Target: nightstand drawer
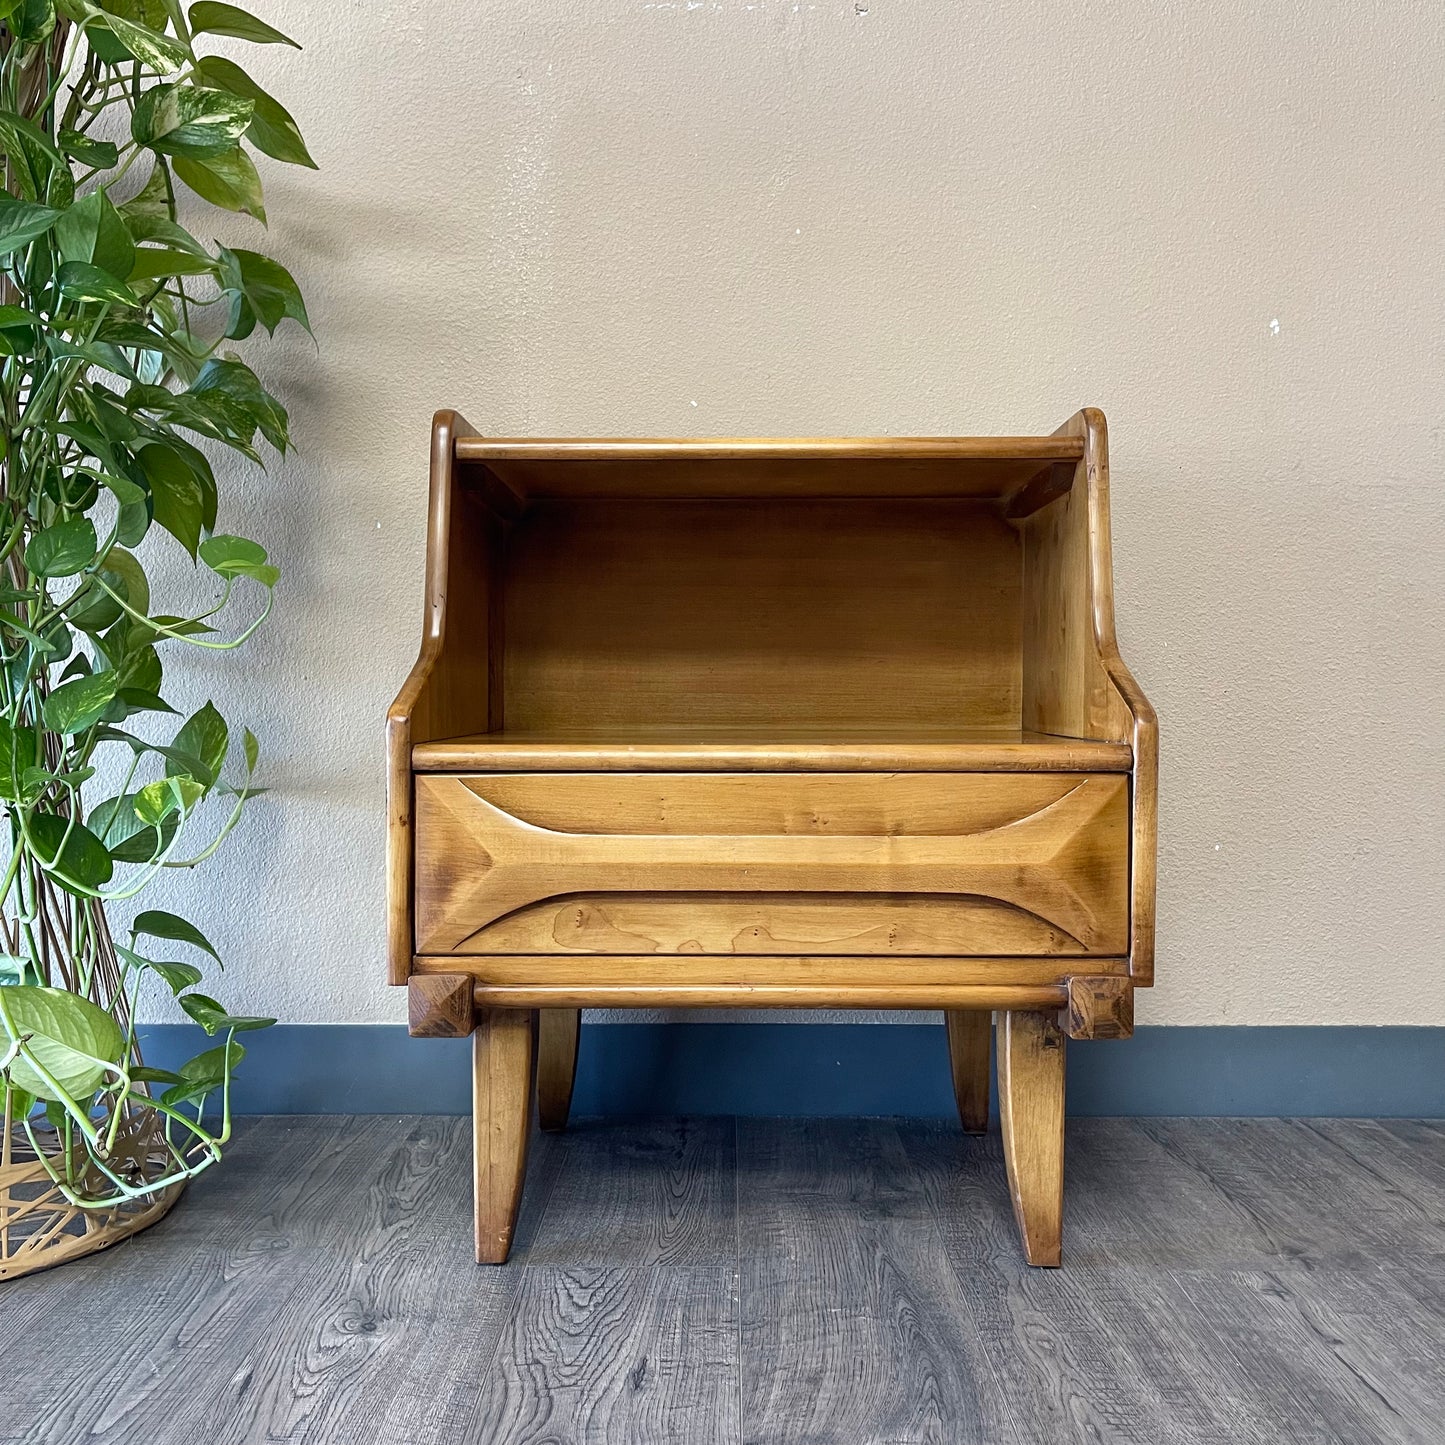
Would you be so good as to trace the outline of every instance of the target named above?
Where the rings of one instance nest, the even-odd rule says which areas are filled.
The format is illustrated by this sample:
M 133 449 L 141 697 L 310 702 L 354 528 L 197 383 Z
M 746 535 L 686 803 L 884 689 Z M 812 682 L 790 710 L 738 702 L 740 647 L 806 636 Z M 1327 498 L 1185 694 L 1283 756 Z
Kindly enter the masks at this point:
M 415 776 L 416 952 L 426 954 L 932 955 L 937 956 L 1116 955 L 1128 952 L 1129 781 L 1119 774 L 519 773 Z

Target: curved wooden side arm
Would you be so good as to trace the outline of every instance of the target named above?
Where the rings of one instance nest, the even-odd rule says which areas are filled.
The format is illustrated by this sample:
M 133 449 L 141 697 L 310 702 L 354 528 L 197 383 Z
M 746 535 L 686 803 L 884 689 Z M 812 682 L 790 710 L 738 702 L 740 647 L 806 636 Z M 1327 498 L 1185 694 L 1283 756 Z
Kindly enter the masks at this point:
M 492 729 L 500 724 L 494 712 L 501 694 L 490 682 L 497 651 L 493 644 L 497 623 L 495 555 L 502 525 L 520 511 L 523 500 L 485 468 L 470 468 L 465 486 L 459 481 L 456 447 L 458 437 L 478 435 L 457 412 L 443 409 L 433 418 L 423 638 L 418 658 L 387 714 L 387 840 L 388 982 L 406 983 L 413 953 L 412 880 L 412 796 L 411 751 L 414 743 Z M 449 646 L 454 637 L 464 645 Z
M 1156 919 L 1158 729 L 1157 714 L 1119 652 L 1115 627 L 1111 532 L 1109 505 L 1107 426 L 1102 411 L 1088 407 L 1080 413 L 1086 448 L 1081 462 L 1090 498 L 1090 538 L 1094 580 L 1094 638 L 1107 678 L 1130 717 L 1133 752 L 1133 824 L 1131 840 L 1131 974 L 1141 987 L 1153 984 Z
M 1109 493 L 1107 424 L 1101 410 L 1086 407 L 1069 419 L 1055 434 L 1082 437 L 1084 447 L 1070 489 L 1040 492 L 1037 507 L 1017 520 L 1025 552 L 1026 591 L 1025 646 L 1024 726 L 1074 736 L 1130 741 L 1132 751 L 1133 821 L 1131 835 L 1131 975 L 1141 987 L 1152 983 L 1155 929 L 1158 735 L 1157 714 L 1119 653 L 1115 625 Z

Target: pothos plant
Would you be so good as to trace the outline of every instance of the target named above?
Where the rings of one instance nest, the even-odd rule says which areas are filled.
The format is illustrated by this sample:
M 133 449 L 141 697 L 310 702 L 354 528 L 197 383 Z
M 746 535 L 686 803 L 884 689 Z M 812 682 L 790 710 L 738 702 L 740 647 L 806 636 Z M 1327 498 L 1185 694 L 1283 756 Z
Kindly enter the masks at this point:
M 206 244 L 177 219 L 209 206 L 266 220 L 253 150 L 290 165 L 314 165 L 292 116 L 232 59 L 204 52 L 215 36 L 264 45 L 296 43 L 237 6 L 197 0 L 0 0 L 0 367 L 0 564 L 0 791 L 8 856 L 0 866 L 0 1064 L 7 1120 L 21 1129 L 68 1201 L 86 1207 L 112 1206 L 183 1180 L 215 1160 L 230 1131 L 230 1077 L 243 1052 L 235 1034 L 273 1021 L 232 1015 L 200 986 L 219 957 L 199 928 L 170 912 L 142 908 L 113 939 L 106 910 L 134 899 L 165 869 L 190 869 L 214 854 L 252 795 L 258 743 L 247 729 L 238 740 L 210 702 L 183 720 L 166 699 L 164 657 L 183 647 L 225 652 L 249 639 L 268 613 L 278 573 L 258 543 L 218 530 L 219 492 L 209 453 L 231 451 L 253 462 L 288 449 L 287 413 L 232 346 L 289 320 L 310 330 L 302 295 L 286 268 L 254 250 Z M 142 986 L 167 988 L 218 1043 L 174 1073 L 141 1066 L 135 1044 L 135 1002 Z M 153 1111 L 165 1158 L 145 1169 L 115 1146 L 139 1111 Z M 192 570 L 204 580 L 205 604 L 168 609 L 153 596 L 152 580 Z

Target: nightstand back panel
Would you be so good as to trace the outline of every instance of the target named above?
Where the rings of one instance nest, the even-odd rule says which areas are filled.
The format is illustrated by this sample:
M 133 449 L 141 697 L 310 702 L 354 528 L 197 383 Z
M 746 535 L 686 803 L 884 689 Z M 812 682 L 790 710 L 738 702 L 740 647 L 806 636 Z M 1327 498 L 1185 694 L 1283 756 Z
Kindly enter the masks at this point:
M 1019 727 L 1022 689 L 1021 545 L 1017 534 L 989 504 L 955 499 L 758 499 L 658 501 L 538 500 L 515 526 L 507 546 L 502 703 L 505 728 L 568 735 L 583 729 L 674 724 L 706 728 L 805 725 Z

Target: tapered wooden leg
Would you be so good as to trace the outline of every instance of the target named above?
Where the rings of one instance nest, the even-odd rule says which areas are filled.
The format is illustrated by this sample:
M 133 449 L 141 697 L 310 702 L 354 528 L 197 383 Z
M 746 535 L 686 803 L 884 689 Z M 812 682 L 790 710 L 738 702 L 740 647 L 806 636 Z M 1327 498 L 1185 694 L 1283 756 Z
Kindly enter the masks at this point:
M 945 1014 L 954 1092 L 963 1130 L 971 1134 L 987 1133 L 989 1117 L 990 1085 L 990 1048 L 992 1037 L 992 1013 L 980 1010 L 948 1010 Z
M 505 1263 L 509 1252 L 521 1197 L 531 1120 L 534 1013 L 524 1010 L 479 1010 L 473 1041 L 474 1168 L 474 1210 L 477 1263 Z
M 538 1015 L 537 1097 L 540 1127 L 545 1131 L 565 1130 L 571 1105 L 580 1037 L 580 1009 L 541 1009 Z
M 1060 1265 L 1063 1197 L 1064 1088 L 1065 1037 L 1053 1013 L 1009 1012 L 999 1014 L 998 1061 L 1000 1107 L 1004 1148 L 1013 1206 L 1028 1263 L 1052 1267 Z

